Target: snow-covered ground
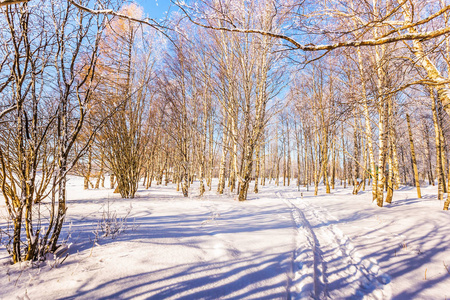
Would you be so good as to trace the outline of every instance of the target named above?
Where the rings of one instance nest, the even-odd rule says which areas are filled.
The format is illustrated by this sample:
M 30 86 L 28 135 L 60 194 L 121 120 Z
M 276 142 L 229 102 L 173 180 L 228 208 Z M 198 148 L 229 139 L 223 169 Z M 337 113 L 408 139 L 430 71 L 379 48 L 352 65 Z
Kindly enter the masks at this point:
M 278 187 L 271 185 L 261 188 L 259 194 L 250 193 L 248 201 L 240 203 L 231 195 L 216 195 L 214 187 L 201 198 L 195 195 L 197 191 L 195 183 L 192 189 L 194 195 L 186 199 L 171 184 L 139 190 L 136 199 L 122 199 L 109 189 L 84 191 L 81 178 L 71 177 L 68 190 L 69 206 L 66 229 L 61 238 L 67 238 L 68 250 L 38 265 L 22 264 L 10 265 L 5 248 L 0 247 L 0 299 L 185 299 L 450 299 L 450 213 L 442 211 L 442 202 L 435 200 L 436 187 L 429 187 L 422 189 L 423 199 L 416 199 L 414 188 L 404 187 L 394 193 L 394 203 L 381 209 L 371 202 L 370 190 L 355 196 L 351 194 L 351 189 L 338 188 L 327 196 L 322 189 L 318 197 L 303 189 L 299 192 L 296 187 Z M 109 206 L 109 217 L 127 218 L 127 224 L 116 223 L 120 232 L 102 238 L 101 224 L 108 223 L 102 220 L 107 214 Z M 4 203 L 0 202 L 0 218 L 5 217 Z M 5 226 L 5 219 L 0 219 L 1 226 Z

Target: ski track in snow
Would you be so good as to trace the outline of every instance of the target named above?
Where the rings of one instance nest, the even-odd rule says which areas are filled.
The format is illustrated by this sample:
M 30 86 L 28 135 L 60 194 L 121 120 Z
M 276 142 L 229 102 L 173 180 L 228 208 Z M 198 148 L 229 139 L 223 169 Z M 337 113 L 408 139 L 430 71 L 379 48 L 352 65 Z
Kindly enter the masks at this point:
M 293 218 L 298 230 L 297 241 L 297 249 L 294 256 L 294 277 L 292 281 L 291 294 L 292 299 L 390 299 L 392 296 L 389 276 L 381 271 L 376 259 L 364 259 L 356 250 L 347 236 L 335 225 L 336 219 L 328 213 L 325 209 L 316 207 L 307 200 L 296 198 L 289 193 L 277 192 L 277 196 L 282 199 L 291 209 Z

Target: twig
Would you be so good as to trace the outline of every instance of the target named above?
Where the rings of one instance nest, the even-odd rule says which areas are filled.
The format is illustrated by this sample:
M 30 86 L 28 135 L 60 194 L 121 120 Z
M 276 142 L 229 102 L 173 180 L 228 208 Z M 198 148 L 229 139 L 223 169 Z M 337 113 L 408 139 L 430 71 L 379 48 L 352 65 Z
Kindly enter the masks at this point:
M 66 260 L 69 255 L 70 254 L 66 254 L 65 258 L 60 262 L 60 265 L 62 265 L 65 260 Z
M 91 257 L 93 252 L 94 247 L 95 247 L 96 242 L 95 240 L 91 249 L 91 251 L 89 257 Z
M 13 286 L 17 286 L 17 283 L 23 272 L 23 269 L 22 269 L 17 279 L 16 280 L 15 285 Z

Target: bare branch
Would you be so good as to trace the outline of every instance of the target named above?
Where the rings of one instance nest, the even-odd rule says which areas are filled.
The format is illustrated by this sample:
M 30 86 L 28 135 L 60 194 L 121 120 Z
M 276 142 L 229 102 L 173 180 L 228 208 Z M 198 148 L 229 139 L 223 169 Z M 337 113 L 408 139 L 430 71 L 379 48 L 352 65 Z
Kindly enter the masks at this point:
M 162 32 L 161 29 L 169 29 L 160 24 L 155 20 L 151 18 L 139 19 L 134 17 L 119 13 L 111 9 L 96 10 L 92 9 L 91 9 L 80 4 L 75 2 L 74 0 L 69 0 L 69 2 L 79 9 L 87 12 L 93 14 L 97 15 L 99 14 L 115 16 L 120 18 L 147 25 L 161 32 Z
M 28 2 L 31 0 L 0 0 L 0 7 L 3 6 L 11 5 L 16 4 L 22 3 L 24 2 Z
M 0 121 L 1 119 L 2 117 L 3 119 L 3 116 L 12 111 L 15 109 L 16 109 L 16 107 L 18 106 L 14 105 L 10 107 L 1 112 L 0 113 Z
M 79 9 L 86 12 L 97 15 L 99 14 L 108 15 L 120 18 L 129 20 L 130 21 L 139 23 L 144 25 L 148 25 L 162 34 L 171 42 L 176 46 L 176 45 L 172 39 L 167 33 L 162 30 L 165 29 L 171 29 L 163 25 L 154 19 L 150 18 L 141 19 L 119 13 L 111 9 L 95 10 L 89 8 L 77 3 L 73 0 L 67 0 Z
M 219 27 L 203 24 L 195 20 L 191 17 L 183 6 L 175 3 L 183 12 L 190 21 L 195 24 L 204 28 L 209 29 L 232 32 L 243 33 L 250 33 L 263 35 L 285 40 L 292 44 L 295 49 L 299 49 L 305 51 L 315 51 L 332 50 L 347 47 L 372 46 L 393 43 L 400 41 L 411 40 L 419 40 L 424 41 L 444 35 L 450 32 L 450 27 L 444 27 L 436 30 L 419 33 L 406 33 L 395 36 L 385 36 L 372 39 L 360 40 L 353 40 L 321 45 L 309 44 L 302 44 L 290 37 L 286 35 L 269 31 L 254 29 Z M 438 12 L 421 21 L 414 23 L 414 25 L 419 25 L 425 23 L 449 10 L 450 10 L 450 6 L 448 6 Z M 408 28 L 411 26 L 405 26 L 398 30 Z M 391 33 L 398 32 L 396 30 Z

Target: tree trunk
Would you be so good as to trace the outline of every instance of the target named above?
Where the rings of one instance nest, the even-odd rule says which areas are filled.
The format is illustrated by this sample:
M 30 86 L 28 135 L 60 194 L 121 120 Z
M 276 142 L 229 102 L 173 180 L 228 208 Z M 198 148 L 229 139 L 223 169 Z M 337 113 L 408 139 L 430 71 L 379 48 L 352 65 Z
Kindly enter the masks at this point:
M 430 91 L 431 105 L 433 121 L 435 134 L 436 161 L 436 170 L 438 182 L 438 200 L 443 200 L 444 188 L 445 187 L 444 170 L 442 169 L 442 165 L 441 158 L 442 160 L 441 150 L 442 150 L 440 137 L 441 133 L 441 129 L 438 120 L 435 97 L 434 96 L 433 88 L 430 87 Z
M 332 162 L 331 179 L 331 187 L 334 191 L 335 187 L 336 167 L 336 161 L 335 136 L 333 136 L 332 149 Z
M 369 172 L 372 182 L 372 198 L 373 200 L 377 199 L 377 181 L 375 161 L 375 157 L 373 147 L 373 137 L 371 123 L 367 94 L 364 75 L 363 62 L 361 52 L 358 46 L 357 50 L 359 66 L 359 71 L 362 84 L 361 85 L 362 89 L 363 103 L 363 111 L 365 122 L 365 132 L 367 143 L 369 158 L 369 162 L 370 168 Z
M 84 188 L 85 190 L 89 189 L 90 179 L 91 172 L 92 168 L 92 147 L 90 146 L 88 146 L 88 164 L 86 172 L 84 178 Z
M 100 185 L 100 183 L 104 177 L 104 162 L 103 155 L 102 155 L 100 163 L 100 168 L 98 176 L 96 181 L 95 188 L 95 189 L 99 189 Z
M 421 198 L 421 194 L 419 177 L 416 160 L 414 147 L 413 138 L 410 121 L 410 118 L 408 114 L 406 114 L 408 129 L 410 144 L 411 152 L 411 156 L 413 167 L 415 183 L 417 190 L 417 194 L 418 198 Z
M 219 194 L 223 194 L 223 193 L 225 186 L 225 180 L 226 162 L 226 158 L 228 151 L 227 151 L 229 139 L 228 138 L 228 130 L 226 125 L 225 123 L 223 128 L 222 145 L 222 154 L 220 163 L 219 168 L 219 177 L 218 188 L 217 190 Z M 227 120 L 226 114 L 226 110 L 224 108 L 223 112 L 224 114 L 223 118 L 224 122 Z
M 261 181 L 261 185 L 264 186 L 265 186 L 266 172 L 266 158 L 265 141 L 265 136 L 264 134 L 262 149 L 262 164 Z
M 394 190 L 393 183 L 393 166 L 392 168 L 393 162 L 392 155 L 392 151 L 390 151 L 390 152 L 388 155 L 388 167 L 389 165 L 387 184 L 387 191 L 386 200 L 384 200 L 388 203 L 392 203 L 393 193 L 393 188 Z M 392 149 L 392 144 L 390 146 Z
M 256 152 L 256 158 L 255 175 L 255 181 L 254 192 L 257 193 L 259 192 L 258 187 L 259 176 L 260 170 L 260 148 L 258 145 Z

